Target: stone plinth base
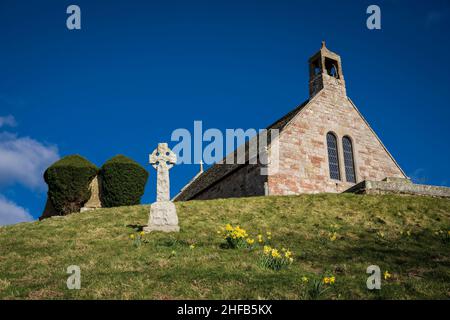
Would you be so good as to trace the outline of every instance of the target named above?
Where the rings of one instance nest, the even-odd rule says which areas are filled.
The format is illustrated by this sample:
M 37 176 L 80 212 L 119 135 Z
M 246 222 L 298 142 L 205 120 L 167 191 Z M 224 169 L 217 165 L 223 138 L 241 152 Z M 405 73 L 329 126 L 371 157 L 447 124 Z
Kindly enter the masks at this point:
M 151 205 L 149 221 L 148 226 L 144 228 L 145 232 L 159 231 L 168 232 L 179 232 L 178 219 L 175 206 L 172 202 L 168 201 L 159 201 L 161 202 L 156 202 Z

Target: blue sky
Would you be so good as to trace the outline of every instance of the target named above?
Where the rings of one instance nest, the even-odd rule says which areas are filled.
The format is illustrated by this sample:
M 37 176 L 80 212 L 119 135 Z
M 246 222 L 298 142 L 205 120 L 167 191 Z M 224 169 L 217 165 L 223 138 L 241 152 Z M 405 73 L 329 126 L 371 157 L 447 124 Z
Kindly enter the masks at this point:
M 147 163 L 148 155 L 160 141 L 169 141 L 172 131 L 177 128 L 193 129 L 193 120 L 203 120 L 203 128 L 264 128 L 308 98 L 308 58 L 319 49 L 322 40 L 326 40 L 328 48 L 340 54 L 349 95 L 407 174 L 422 183 L 450 186 L 450 164 L 449 136 L 450 66 L 447 57 L 449 51 L 450 7 L 448 1 L 306 1 L 105 1 L 46 1 L 2 0 L 0 4 L 0 210 L 6 223 L 38 217 L 42 212 L 46 197 L 46 186 L 42 179 L 43 170 L 60 156 L 79 153 L 99 166 L 115 154 L 125 154 L 145 166 L 151 176 L 142 202 L 149 203 L 155 200 L 155 172 Z M 170 171 L 173 195 L 199 170 L 197 165 L 178 165 Z M 71 4 L 79 4 L 82 14 L 82 30 L 70 31 L 66 28 L 66 7 Z M 371 4 L 380 5 L 382 15 L 382 30 L 366 29 L 366 8 Z

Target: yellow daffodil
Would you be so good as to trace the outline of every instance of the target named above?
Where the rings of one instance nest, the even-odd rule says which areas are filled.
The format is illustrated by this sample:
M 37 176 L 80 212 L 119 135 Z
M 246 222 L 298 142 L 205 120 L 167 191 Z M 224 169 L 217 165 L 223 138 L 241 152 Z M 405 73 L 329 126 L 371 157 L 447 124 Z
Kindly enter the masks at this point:
M 272 235 L 271 232 L 267 231 L 266 234 L 267 236 L 271 236 Z
M 248 234 L 245 229 L 244 229 L 239 226 L 234 227 L 230 224 L 227 224 L 225 228 L 226 232 L 224 237 L 225 239 L 230 238 L 234 239 L 247 238 L 248 236 Z M 218 231 L 218 235 L 219 234 L 222 232 Z
M 253 239 L 248 238 L 246 241 L 249 245 L 252 245 L 253 244 L 255 240 Z
M 192 243 L 190 246 L 190 249 L 194 249 L 195 247 L 194 243 L 193 245 Z
M 143 232 L 142 230 L 139 234 L 141 235 L 139 236 L 144 236 L 145 234 L 144 230 Z
M 386 270 L 384 273 L 384 279 L 387 280 L 390 278 L 391 278 L 391 274 Z
M 262 235 L 259 234 L 257 237 L 258 238 L 258 242 L 261 243 L 263 242 L 263 238 Z
M 273 258 L 279 258 L 280 256 L 280 255 L 277 249 L 272 249 L 271 254 Z
M 133 235 L 132 233 L 130 236 L 131 239 L 134 239 L 135 237 L 134 233 Z
M 307 283 L 309 281 L 308 277 L 304 276 L 302 278 L 302 282 Z
M 323 279 L 323 283 L 326 284 L 334 284 L 335 282 L 335 277 L 333 276 L 329 277 L 324 277 Z
M 292 253 L 289 249 L 282 248 L 280 251 L 267 245 L 264 245 L 263 249 L 264 259 L 264 263 L 269 265 L 269 267 L 274 268 L 272 269 L 278 270 L 284 266 L 286 266 L 293 263 L 294 259 L 291 257 Z

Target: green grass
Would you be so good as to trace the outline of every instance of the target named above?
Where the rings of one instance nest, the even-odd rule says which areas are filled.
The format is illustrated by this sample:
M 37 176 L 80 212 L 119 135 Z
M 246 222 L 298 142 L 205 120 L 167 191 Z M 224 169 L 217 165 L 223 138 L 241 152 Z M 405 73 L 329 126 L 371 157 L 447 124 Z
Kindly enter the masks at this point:
M 152 233 L 144 236 L 145 242 L 138 248 L 128 236 L 147 223 L 149 206 L 139 206 L 105 209 L 0 228 L 0 299 L 307 299 L 312 297 L 311 289 L 313 280 L 333 275 L 337 282 L 318 297 L 324 299 L 447 299 L 450 295 L 450 241 L 443 236 L 434 234 L 436 230 L 450 231 L 450 200 L 424 197 L 340 195 L 322 194 L 281 197 L 265 197 L 202 201 L 180 202 L 176 204 L 181 228 L 180 233 Z M 218 228 L 228 223 L 238 224 L 253 236 L 268 231 L 272 232 L 271 246 L 290 248 L 294 253 L 295 262 L 286 269 L 275 271 L 262 268 L 258 262 L 262 249 L 227 249 L 217 232 Z M 372 264 L 380 266 L 383 273 L 386 269 L 393 275 L 389 280 L 382 280 L 382 290 L 369 291 L 366 287 L 366 268 Z M 68 265 L 78 265 L 81 269 L 81 290 L 68 290 L 66 286 Z M 329 233 L 336 230 L 336 241 L 330 241 Z M 304 276 L 310 278 L 309 283 L 301 282 Z

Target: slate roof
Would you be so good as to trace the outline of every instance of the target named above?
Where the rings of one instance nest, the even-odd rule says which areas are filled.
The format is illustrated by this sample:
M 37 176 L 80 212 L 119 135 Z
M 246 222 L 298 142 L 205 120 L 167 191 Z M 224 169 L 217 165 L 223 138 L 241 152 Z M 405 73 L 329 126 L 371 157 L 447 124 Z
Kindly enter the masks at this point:
M 174 197 L 173 201 L 185 201 L 190 200 L 198 194 L 224 178 L 241 167 L 248 164 L 215 164 L 192 180 L 184 187 L 182 189 L 179 194 Z M 307 105 L 310 100 L 307 100 L 265 129 L 269 130 L 272 129 L 277 129 L 281 132 L 289 122 L 297 113 Z M 245 144 L 246 154 L 248 156 L 248 148 L 247 148 L 249 141 Z M 232 156 L 236 156 L 237 149 L 235 150 Z M 267 144 L 270 145 L 270 139 Z M 257 139 L 257 136 L 252 139 Z M 225 163 L 225 160 L 221 161 Z

